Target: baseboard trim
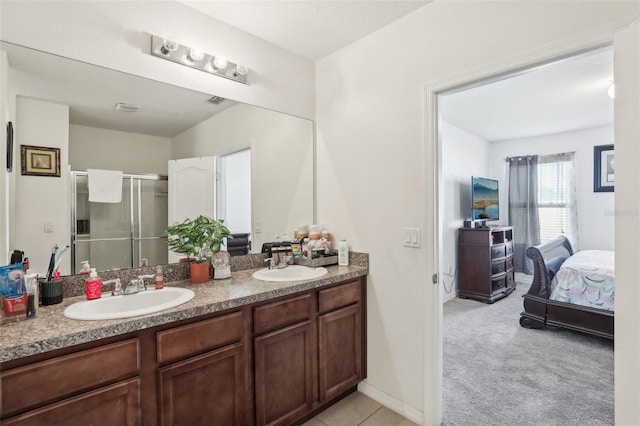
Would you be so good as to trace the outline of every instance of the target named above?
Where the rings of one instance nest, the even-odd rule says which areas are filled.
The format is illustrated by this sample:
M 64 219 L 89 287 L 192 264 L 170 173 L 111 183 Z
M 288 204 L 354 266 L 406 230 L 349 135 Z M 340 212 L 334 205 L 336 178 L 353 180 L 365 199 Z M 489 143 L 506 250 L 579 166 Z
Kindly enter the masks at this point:
M 358 391 L 378 402 L 393 411 L 401 415 L 411 421 L 419 425 L 423 425 L 423 413 L 382 391 L 366 381 L 358 383 Z

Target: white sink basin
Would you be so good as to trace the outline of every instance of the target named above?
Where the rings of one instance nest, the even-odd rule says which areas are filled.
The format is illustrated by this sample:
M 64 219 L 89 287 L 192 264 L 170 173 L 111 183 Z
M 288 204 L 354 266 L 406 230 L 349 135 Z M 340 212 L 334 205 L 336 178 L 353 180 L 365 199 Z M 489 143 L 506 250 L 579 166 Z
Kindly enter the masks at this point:
M 293 281 L 313 279 L 323 276 L 328 272 L 326 268 L 320 267 L 313 268 L 300 265 L 292 265 L 282 269 L 276 269 L 270 270 L 267 268 L 259 270 L 253 273 L 254 278 L 265 281 L 277 281 L 281 282 L 286 281 Z
M 100 320 L 124 318 L 148 314 L 175 307 L 188 301 L 194 297 L 194 292 L 188 289 L 177 287 L 166 287 L 160 290 L 151 289 L 138 293 L 126 295 L 113 296 L 104 294 L 100 299 L 77 302 L 66 308 L 64 312 L 64 316 L 71 319 L 82 320 Z

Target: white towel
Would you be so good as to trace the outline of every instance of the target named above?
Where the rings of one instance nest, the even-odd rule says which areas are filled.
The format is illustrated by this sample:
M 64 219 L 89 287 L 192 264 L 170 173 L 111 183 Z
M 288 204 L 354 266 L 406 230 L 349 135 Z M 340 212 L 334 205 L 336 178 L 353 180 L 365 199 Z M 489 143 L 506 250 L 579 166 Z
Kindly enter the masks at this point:
M 88 178 L 89 200 L 90 202 L 113 203 L 120 203 L 122 199 L 122 192 L 123 172 L 119 171 L 88 169 Z

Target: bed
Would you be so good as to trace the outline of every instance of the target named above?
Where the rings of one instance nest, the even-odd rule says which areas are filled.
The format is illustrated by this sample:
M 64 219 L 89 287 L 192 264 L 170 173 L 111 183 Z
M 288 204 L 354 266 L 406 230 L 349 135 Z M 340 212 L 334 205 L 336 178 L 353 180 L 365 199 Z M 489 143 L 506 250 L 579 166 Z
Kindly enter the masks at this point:
M 521 314 L 520 323 L 522 327 L 528 328 L 543 329 L 549 326 L 560 327 L 587 333 L 611 339 L 614 337 L 614 300 L 615 296 L 614 281 L 614 252 L 588 250 L 575 253 L 566 237 L 561 236 L 553 240 L 527 249 L 526 254 L 534 263 L 534 277 L 530 289 L 524 296 L 524 310 Z

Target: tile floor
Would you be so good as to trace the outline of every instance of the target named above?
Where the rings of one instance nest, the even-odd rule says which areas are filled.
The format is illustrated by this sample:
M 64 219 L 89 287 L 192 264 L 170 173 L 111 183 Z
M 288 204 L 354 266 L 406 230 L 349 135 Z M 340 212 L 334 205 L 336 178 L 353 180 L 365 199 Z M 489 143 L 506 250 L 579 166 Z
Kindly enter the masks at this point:
M 360 425 L 365 426 L 417 426 L 416 424 L 406 419 L 400 415 L 388 409 L 370 398 L 359 392 L 354 392 L 348 396 L 319 414 L 301 426 L 356 426 Z

